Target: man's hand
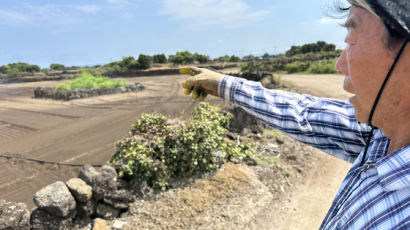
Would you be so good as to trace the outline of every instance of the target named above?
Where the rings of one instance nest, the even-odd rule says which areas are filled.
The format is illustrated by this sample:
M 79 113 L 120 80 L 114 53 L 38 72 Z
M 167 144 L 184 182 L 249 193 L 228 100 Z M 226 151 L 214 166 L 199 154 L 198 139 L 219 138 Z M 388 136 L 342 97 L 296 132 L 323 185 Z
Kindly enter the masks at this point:
M 188 74 L 193 76 L 182 83 L 182 86 L 185 90 L 185 94 L 188 95 L 192 93 L 192 99 L 198 99 L 203 101 L 208 94 L 218 96 L 218 87 L 219 83 L 222 79 L 222 74 L 217 73 L 208 69 L 192 67 L 188 67 L 184 68 L 181 68 L 180 71 L 181 74 Z

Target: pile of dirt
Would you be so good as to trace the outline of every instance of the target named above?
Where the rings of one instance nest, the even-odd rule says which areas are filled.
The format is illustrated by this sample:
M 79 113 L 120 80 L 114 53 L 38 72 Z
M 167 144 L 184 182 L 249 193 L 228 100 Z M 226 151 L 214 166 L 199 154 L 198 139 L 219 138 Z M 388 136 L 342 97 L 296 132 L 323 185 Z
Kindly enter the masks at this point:
M 125 222 L 124 229 L 243 229 L 252 228 L 256 225 L 255 220 L 267 209 L 267 204 L 279 200 L 304 174 L 310 166 L 309 161 L 312 160 L 311 148 L 298 143 L 276 131 L 266 129 L 261 135 L 252 134 L 244 135 L 237 134 L 234 138 L 241 142 L 251 142 L 258 151 L 258 155 L 255 159 L 256 164 L 245 164 L 241 162 L 229 162 L 224 165 L 216 172 L 206 174 L 199 178 L 192 178 L 181 181 L 172 189 L 158 193 L 149 198 L 137 200 L 131 204 L 129 210 L 119 218 L 108 222 L 109 227 L 117 221 Z

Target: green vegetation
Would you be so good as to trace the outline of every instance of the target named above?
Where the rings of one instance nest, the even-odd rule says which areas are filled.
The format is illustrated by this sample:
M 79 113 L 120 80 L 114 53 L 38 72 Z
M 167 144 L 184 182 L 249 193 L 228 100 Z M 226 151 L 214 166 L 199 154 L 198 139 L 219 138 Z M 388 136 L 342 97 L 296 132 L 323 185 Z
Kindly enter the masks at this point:
M 314 63 L 310 66 L 309 73 L 316 74 L 326 74 L 337 73 L 336 69 L 335 68 L 335 64 L 337 60 L 338 59 L 333 59 L 331 60 L 324 60 Z
M 300 46 L 292 46 L 290 47 L 292 48 L 285 52 L 286 56 L 292 56 L 300 54 L 314 53 L 327 52 L 332 52 L 336 51 L 336 46 L 333 44 L 329 44 L 323 41 L 319 41 L 315 43 L 310 43 Z
M 153 188 L 165 190 L 168 186 L 170 181 L 176 178 L 187 177 L 218 169 L 225 160 L 234 158 L 245 159 L 253 157 L 254 151 L 250 144 L 243 145 L 239 145 L 225 137 L 229 123 L 232 117 L 230 114 L 221 114 L 218 107 L 213 107 L 206 103 L 200 103 L 193 111 L 193 117 L 188 123 L 178 126 L 172 126 L 168 124 L 165 116 L 158 114 L 143 114 L 139 120 L 133 124 L 129 136 L 117 143 L 117 150 L 115 154 L 109 162 L 112 165 L 119 171 L 119 175 L 126 178 L 137 177 L 142 180 L 147 181 Z
M 40 71 L 40 67 L 36 65 L 31 65 L 27 63 L 20 62 L 18 63 L 13 63 L 6 65 L 0 66 L 0 73 L 5 74 L 15 74 L 23 72 L 35 73 Z
M 166 58 L 165 54 L 155 54 L 157 55 L 153 55 L 153 63 L 156 63 L 163 64 L 167 63 L 167 56 Z
M 285 67 L 288 73 L 304 72 L 305 71 L 309 68 L 310 64 L 306 62 L 302 62 L 296 61 L 297 62 L 293 62 L 286 65 Z
M 66 68 L 65 66 L 61 64 L 54 63 L 50 65 L 50 69 L 53 70 L 63 71 L 67 69 Z
M 124 86 L 128 85 L 127 84 L 126 82 L 122 80 L 118 81 L 113 81 L 108 78 L 109 77 L 101 76 L 94 76 L 91 74 L 83 70 L 81 73 L 81 75 L 72 80 L 70 80 L 64 83 L 59 84 L 56 88 L 56 90 L 67 91 L 69 91 L 77 89 L 82 89 L 103 88 L 114 88 Z

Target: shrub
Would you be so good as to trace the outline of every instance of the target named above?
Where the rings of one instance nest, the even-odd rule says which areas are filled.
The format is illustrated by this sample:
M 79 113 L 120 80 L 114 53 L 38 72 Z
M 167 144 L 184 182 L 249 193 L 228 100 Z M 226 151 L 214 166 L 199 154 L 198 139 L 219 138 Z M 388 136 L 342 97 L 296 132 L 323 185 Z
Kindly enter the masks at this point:
M 240 62 L 241 59 L 238 57 L 234 55 L 233 54 L 230 58 L 230 62 Z
M 213 107 L 206 103 L 200 103 L 193 111 L 193 118 L 186 124 L 178 126 L 172 126 L 167 124 L 167 118 L 159 114 L 143 114 L 139 120 L 133 124 L 129 135 L 121 141 L 117 142 L 117 150 L 109 162 L 109 164 L 114 166 L 119 172 L 120 177 L 126 178 L 138 177 L 142 180 L 147 181 L 153 188 L 165 190 L 172 179 L 191 176 L 214 170 L 218 168 L 226 159 L 237 158 L 242 159 L 252 157 L 254 152 L 250 144 L 242 145 L 236 144 L 225 137 L 229 123 L 231 118 L 231 114 L 221 114 L 218 107 Z
M 157 55 L 153 55 L 153 63 L 156 63 L 163 64 L 167 62 L 167 58 L 166 58 L 165 54 L 155 54 Z
M 61 64 L 54 63 L 50 65 L 50 69 L 52 70 L 56 70 L 61 71 L 65 70 L 66 68 L 65 66 Z
M 138 60 L 138 68 L 141 69 L 147 69 L 151 67 L 152 61 L 153 61 L 151 56 L 142 54 L 140 54 Z
M 31 73 L 38 72 L 41 70 L 39 66 L 35 65 L 31 65 L 27 63 L 20 62 L 18 63 L 13 63 L 6 65 L 0 66 L 0 73 L 7 74 L 14 74 L 24 72 L 29 72 Z
M 183 52 L 178 52 L 174 55 L 170 55 L 168 61 L 176 65 L 181 64 L 190 64 L 194 62 L 194 57 L 190 52 L 186 51 L 181 51 Z
M 114 88 L 124 86 L 128 85 L 127 84 L 126 82 L 122 80 L 118 81 L 111 81 L 108 77 L 102 76 L 94 76 L 86 71 L 82 70 L 81 75 L 75 78 L 64 83 L 59 84 L 56 88 L 57 92 L 58 90 L 65 91 L 69 91 L 77 89 L 81 89 L 102 88 Z
M 195 61 L 197 61 L 202 64 L 205 63 L 209 62 L 210 60 L 209 56 L 201 54 L 195 53 L 193 56 Z
M 311 64 L 309 71 L 309 73 L 316 74 L 330 74 L 337 73 L 336 69 L 335 68 L 335 64 L 337 59 L 333 59 L 331 60 L 325 60 L 321 61 Z
M 285 67 L 288 73 L 304 72 L 305 71 L 309 68 L 310 64 L 305 62 L 298 62 L 298 61 L 286 65 Z

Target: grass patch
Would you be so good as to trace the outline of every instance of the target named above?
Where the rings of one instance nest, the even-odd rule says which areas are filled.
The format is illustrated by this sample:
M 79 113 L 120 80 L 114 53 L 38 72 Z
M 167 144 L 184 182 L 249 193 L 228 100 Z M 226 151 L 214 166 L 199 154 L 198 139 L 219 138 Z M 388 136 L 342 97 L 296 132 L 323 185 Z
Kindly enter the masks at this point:
M 90 73 L 86 71 L 82 70 L 80 75 L 74 79 L 60 84 L 56 87 L 56 90 L 66 91 L 70 91 L 78 89 L 83 89 L 104 88 L 114 88 L 118 87 L 127 86 L 128 84 L 123 80 L 113 81 L 108 78 L 109 77 L 101 76 L 95 76 Z

